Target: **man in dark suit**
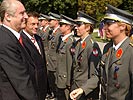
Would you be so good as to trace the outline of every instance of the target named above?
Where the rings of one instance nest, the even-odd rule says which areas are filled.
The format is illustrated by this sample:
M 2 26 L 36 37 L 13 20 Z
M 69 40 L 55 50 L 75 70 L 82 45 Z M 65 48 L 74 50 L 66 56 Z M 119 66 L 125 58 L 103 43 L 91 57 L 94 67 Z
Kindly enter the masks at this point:
M 44 49 L 41 37 L 36 34 L 37 33 L 38 25 L 39 21 L 38 20 L 39 14 L 36 12 L 29 12 L 28 14 L 28 18 L 26 22 L 26 26 L 22 32 L 21 33 L 22 38 L 24 46 L 31 57 L 36 67 L 35 68 L 35 73 L 32 78 L 33 78 L 33 82 L 36 92 L 37 90 L 38 100 L 44 100 L 46 96 L 47 90 L 47 76 L 46 61 L 45 56 Z
M 31 77 L 31 73 L 35 71 L 34 70 L 35 66 L 34 66 L 30 57 L 23 47 L 22 40 L 20 44 L 19 40 L 21 40 L 21 38 L 19 32 L 22 28 L 22 24 L 24 23 L 26 18 L 28 17 L 25 11 L 25 9 L 23 5 L 20 1 L 16 0 L 4 0 L 1 5 L 0 8 L 1 19 L 3 24 L 2 25 L 0 28 L 0 71 L 0 100 L 38 100 L 37 97 L 37 95 L 32 83 Z

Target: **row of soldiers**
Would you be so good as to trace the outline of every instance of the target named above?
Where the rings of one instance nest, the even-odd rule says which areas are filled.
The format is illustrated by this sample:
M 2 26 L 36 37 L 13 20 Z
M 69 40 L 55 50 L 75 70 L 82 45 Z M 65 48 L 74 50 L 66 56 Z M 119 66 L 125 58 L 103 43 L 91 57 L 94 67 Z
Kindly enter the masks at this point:
M 0 26 L 0 100 L 44 100 L 48 91 L 49 94 L 53 96 L 58 100 L 66 100 L 70 99 L 77 100 L 94 100 L 98 99 L 103 100 L 133 100 L 133 41 L 129 38 L 131 31 L 133 20 L 133 15 L 107 4 L 107 12 L 102 21 L 104 25 L 104 29 L 107 37 L 112 40 L 106 45 L 104 49 L 104 53 L 102 55 L 97 43 L 91 38 L 96 20 L 90 16 L 80 11 L 79 11 L 77 15 L 77 19 L 74 20 L 64 15 L 59 15 L 52 13 L 49 14 L 47 18 L 49 26 L 45 27 L 40 27 L 41 30 L 38 30 L 38 13 L 34 12 L 26 12 L 25 8 L 22 3 L 18 0 L 3 0 L 0 7 L 0 15 L 2 23 Z M 39 20 L 43 19 L 40 16 Z M 39 31 L 41 32 L 39 35 Z
M 103 59 L 101 51 L 97 43 L 92 39 L 91 35 L 93 32 L 94 26 L 97 21 L 92 17 L 80 11 L 77 14 L 77 19 L 74 20 L 66 16 L 61 14 L 60 16 L 54 13 L 49 13 L 49 15 L 47 15 L 41 14 L 39 18 L 41 24 L 39 25 L 41 26 L 39 30 L 38 35 L 40 35 L 43 41 L 45 48 L 44 46 L 46 57 L 48 74 L 49 90 L 57 100 L 68 100 L 70 91 L 72 91 L 78 88 L 79 88 L 84 91 L 83 92 L 82 96 L 79 90 L 75 92 L 75 91 L 71 93 L 71 99 L 75 100 L 74 95 L 76 99 L 81 100 L 95 100 L 101 98 L 101 93 L 104 94 L 104 98 L 102 98 L 103 100 L 107 99 L 110 100 L 113 98 L 117 98 L 117 100 L 118 100 L 118 97 L 115 97 L 107 96 L 107 86 L 108 82 L 105 77 L 112 77 L 109 72 L 109 76 L 104 75 L 101 72 L 101 67 L 105 67 L 105 60 L 101 62 L 101 58 L 102 56 L 102 61 Z M 114 7 L 110 5 L 108 5 L 107 13 L 103 20 L 102 21 L 106 25 L 111 25 L 112 23 L 119 22 L 124 22 L 129 24 L 129 26 L 132 26 L 132 15 L 125 12 Z M 112 71 L 113 75 L 116 75 L 116 78 L 111 80 L 115 81 L 119 81 L 118 78 L 118 72 L 119 66 L 117 66 L 118 61 L 116 59 L 113 63 L 116 65 L 114 70 L 118 70 L 114 72 Z M 110 43 L 105 46 L 104 53 L 103 55 L 108 55 L 110 48 L 113 44 L 112 38 L 106 36 L 111 39 L 111 43 Z M 119 82 L 115 83 L 108 81 L 112 84 L 110 86 L 114 85 L 115 88 L 119 89 L 120 85 L 120 83 Z M 116 58 L 120 58 L 121 54 L 119 48 L 116 54 Z M 99 81 L 95 82 L 97 80 L 91 80 L 94 82 L 90 82 L 86 87 L 86 83 L 87 83 L 96 76 Z M 127 29 L 127 33 L 126 36 L 129 36 L 131 27 Z M 128 94 L 129 93 L 125 94 L 123 95 L 125 95 L 121 100 L 125 99 Z M 102 84 L 102 93 L 101 90 L 101 82 Z M 129 84 L 133 84 L 130 81 Z M 90 92 L 88 88 L 88 86 L 90 88 Z M 112 90 L 108 90 L 112 92 L 112 91 L 115 92 Z M 75 96 L 75 94 L 79 94 L 77 95 Z M 103 76 L 101 79 L 102 74 Z M 130 98 L 130 95 L 129 97 L 126 98 Z M 110 65 L 113 66 L 115 65 Z
M 93 41 L 91 37 L 91 33 L 93 32 L 94 26 L 97 20 L 88 15 L 80 11 L 79 11 L 77 15 L 79 17 L 75 20 L 73 20 L 73 19 L 61 14 L 60 16 L 54 13 L 50 12 L 49 15 L 40 14 L 39 21 L 40 19 L 40 26 L 41 26 L 39 30 L 38 35 L 40 35 L 43 41 L 44 45 L 47 63 L 48 77 L 49 84 L 49 88 L 52 93 L 59 100 L 68 100 L 69 96 L 69 91 L 77 88 L 83 84 L 88 78 L 92 76 L 95 70 L 95 66 L 97 65 L 99 61 L 101 56 L 101 52 L 99 47 L 97 43 Z M 83 30 L 81 26 L 84 24 Z M 97 95 L 98 93 L 98 88 L 97 90 Z M 99 97 L 93 96 L 97 98 Z M 92 66 L 92 68 L 89 67 Z

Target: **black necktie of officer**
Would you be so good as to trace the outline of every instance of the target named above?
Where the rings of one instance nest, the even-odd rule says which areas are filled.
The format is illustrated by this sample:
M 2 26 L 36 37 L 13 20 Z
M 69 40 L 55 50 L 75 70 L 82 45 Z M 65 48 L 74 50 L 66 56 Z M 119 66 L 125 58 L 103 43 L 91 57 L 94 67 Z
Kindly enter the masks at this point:
M 52 38 L 53 29 L 51 29 L 50 31 L 49 29 L 48 40 L 49 40 L 53 39 Z
M 60 35 L 58 39 L 58 43 L 57 47 L 56 52 L 59 52 L 59 49 L 62 41 L 63 35 Z

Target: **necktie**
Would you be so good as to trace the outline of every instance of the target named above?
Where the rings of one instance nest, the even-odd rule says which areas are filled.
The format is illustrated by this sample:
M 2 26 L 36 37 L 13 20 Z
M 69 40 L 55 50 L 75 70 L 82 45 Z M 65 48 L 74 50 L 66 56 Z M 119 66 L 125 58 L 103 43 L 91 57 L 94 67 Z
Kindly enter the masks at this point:
M 23 44 L 22 37 L 20 34 L 19 41 L 22 46 L 25 46 Z
M 111 54 L 110 57 L 109 64 L 110 66 L 113 59 L 115 52 L 115 48 L 112 48 Z
M 48 40 L 51 40 L 53 38 L 53 34 L 51 33 L 53 33 L 53 29 L 51 29 L 50 31 L 49 29 Z
M 39 52 L 41 54 L 39 46 L 37 43 L 36 39 L 33 37 L 31 39 L 32 42 L 35 46 Z

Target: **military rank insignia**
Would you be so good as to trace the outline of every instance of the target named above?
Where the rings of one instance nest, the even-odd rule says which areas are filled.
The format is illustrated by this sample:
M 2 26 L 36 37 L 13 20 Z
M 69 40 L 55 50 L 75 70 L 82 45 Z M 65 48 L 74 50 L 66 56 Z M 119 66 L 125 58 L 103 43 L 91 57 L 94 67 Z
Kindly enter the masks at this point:
M 83 50 L 86 46 L 86 44 L 85 40 L 82 44 L 82 45 Z
M 115 66 L 114 73 L 114 79 L 116 80 L 118 77 L 118 73 L 119 67 Z
M 70 50 L 71 54 L 75 54 L 75 48 L 70 48 Z
M 98 56 L 98 50 L 95 48 L 93 48 L 93 54 L 94 56 Z
M 121 58 L 121 57 L 123 53 L 123 52 L 122 48 L 121 48 L 117 50 L 116 54 L 116 58 Z
M 120 83 L 119 85 L 118 79 L 118 75 L 119 67 L 117 66 L 115 66 L 114 71 L 114 80 L 118 81 L 116 82 L 114 85 L 118 90 L 120 87 Z

